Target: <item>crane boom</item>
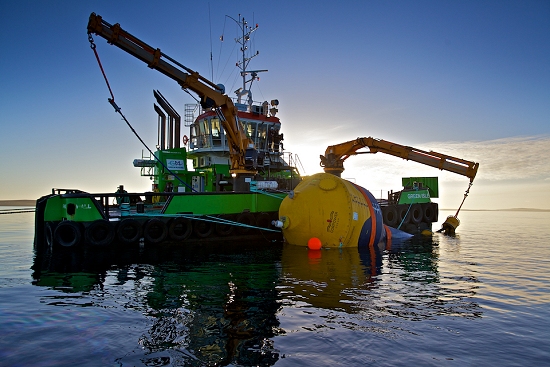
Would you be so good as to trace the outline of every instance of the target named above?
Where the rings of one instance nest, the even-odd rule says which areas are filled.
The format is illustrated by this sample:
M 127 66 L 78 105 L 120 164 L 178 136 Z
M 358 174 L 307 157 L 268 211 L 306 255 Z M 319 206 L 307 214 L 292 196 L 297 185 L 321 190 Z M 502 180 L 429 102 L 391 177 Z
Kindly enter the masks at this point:
M 477 163 L 454 157 L 432 151 L 425 151 L 411 147 L 401 145 L 387 141 L 370 137 L 361 137 L 354 140 L 339 144 L 327 147 L 325 154 L 320 156 L 321 160 L 321 164 L 325 172 L 334 174 L 339 177 L 344 170 L 343 163 L 349 156 L 359 154 L 357 151 L 362 148 L 368 148 L 369 151 L 363 153 L 375 153 L 379 152 L 410 160 L 443 170 L 453 172 L 468 177 L 472 183 L 478 171 L 479 163 Z
M 154 48 L 122 29 L 118 23 L 112 25 L 103 20 L 101 16 L 91 13 L 87 28 L 89 34 L 94 33 L 106 39 L 107 41 L 146 63 L 151 68 L 160 72 L 174 80 L 184 89 L 191 90 L 199 96 L 202 109 L 217 109 L 229 143 L 231 166 L 231 173 L 239 174 L 243 173 L 252 174 L 257 172 L 246 168 L 245 157 L 246 149 L 253 146 L 253 142 L 246 136 L 237 116 L 237 110 L 231 98 L 225 94 L 224 87 L 213 83 L 196 72 L 188 68 L 161 52 L 159 48 Z

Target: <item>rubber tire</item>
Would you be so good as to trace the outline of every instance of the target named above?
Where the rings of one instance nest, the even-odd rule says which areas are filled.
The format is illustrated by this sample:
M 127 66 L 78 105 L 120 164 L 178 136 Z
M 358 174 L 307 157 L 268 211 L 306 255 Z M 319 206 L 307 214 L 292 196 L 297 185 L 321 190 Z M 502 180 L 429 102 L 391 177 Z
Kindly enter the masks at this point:
M 242 213 L 238 216 L 236 221 L 239 223 L 251 226 L 255 226 L 255 219 L 253 214 L 248 212 L 244 213 Z M 245 234 L 249 233 L 252 229 L 253 228 L 239 226 L 237 231 L 241 234 Z
M 54 233 L 54 239 L 56 243 L 64 247 L 71 247 L 75 246 L 79 244 L 82 238 L 82 232 L 79 224 L 75 222 L 71 221 L 62 221 L 56 226 Z
M 215 226 L 214 223 L 208 221 L 198 220 L 194 222 L 193 226 L 193 230 L 196 236 L 200 238 L 206 238 L 210 236 L 214 231 Z
M 54 243 L 54 239 L 55 223 L 48 222 L 45 224 L 44 231 L 44 240 L 47 247 L 51 248 L 52 247 Z
M 179 241 L 177 242 L 183 241 L 190 237 L 193 231 L 193 227 L 190 219 L 180 217 L 172 219 L 169 225 L 168 230 L 168 234 L 170 239 L 174 241 Z
M 425 222 L 432 223 L 436 221 L 436 216 L 437 216 L 436 212 L 432 203 L 424 203 L 426 204 L 422 204 L 423 210 L 423 221 Z
M 383 220 L 386 225 L 395 228 L 398 224 L 399 219 L 398 214 L 397 208 L 396 207 L 392 205 L 393 206 L 387 206 L 382 208 Z
M 438 221 L 439 211 L 438 207 L 438 203 L 433 203 L 432 201 L 431 205 L 434 212 L 435 213 L 433 222 L 437 222 Z
M 398 217 L 397 215 L 398 221 L 397 225 L 399 226 L 399 225 L 403 226 L 409 223 L 410 217 L 410 213 L 407 213 L 409 207 L 410 206 L 405 204 L 401 204 L 397 206 Z
M 101 219 L 93 222 L 87 227 L 84 234 L 85 242 L 93 246 L 104 247 L 110 245 L 113 241 L 115 237 L 115 232 L 113 227 L 108 220 Z
M 410 219 L 410 223 L 417 225 L 421 222 L 422 222 L 424 215 L 423 209 L 421 204 L 416 203 L 412 205 L 410 210 L 409 213 Z
M 232 234 L 234 232 L 235 228 L 234 224 L 227 223 L 223 222 L 219 222 L 215 224 L 215 230 L 218 235 L 223 236 L 228 236 Z M 223 215 L 219 216 L 219 218 L 225 220 L 234 221 L 234 218 L 235 219 L 233 215 Z
M 116 231 L 118 240 L 126 244 L 131 244 L 137 242 L 141 236 L 141 227 L 140 223 L 136 220 L 131 218 L 126 218 L 119 223 Z
M 157 218 L 152 218 L 147 221 L 143 227 L 143 236 L 146 242 L 152 244 L 157 244 L 163 242 L 167 238 L 168 234 L 168 228 L 165 222 Z

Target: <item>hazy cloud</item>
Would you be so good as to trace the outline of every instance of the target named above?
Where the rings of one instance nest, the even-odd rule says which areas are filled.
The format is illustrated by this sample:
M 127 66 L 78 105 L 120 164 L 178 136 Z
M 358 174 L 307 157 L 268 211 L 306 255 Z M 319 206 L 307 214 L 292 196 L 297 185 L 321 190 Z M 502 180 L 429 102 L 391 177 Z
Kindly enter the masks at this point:
M 428 144 L 432 150 L 473 161 L 480 162 L 480 167 L 477 178 L 490 180 L 525 179 L 549 180 L 550 176 L 550 165 L 548 161 L 550 157 L 550 136 L 535 136 L 533 137 L 519 137 L 473 142 L 436 142 Z

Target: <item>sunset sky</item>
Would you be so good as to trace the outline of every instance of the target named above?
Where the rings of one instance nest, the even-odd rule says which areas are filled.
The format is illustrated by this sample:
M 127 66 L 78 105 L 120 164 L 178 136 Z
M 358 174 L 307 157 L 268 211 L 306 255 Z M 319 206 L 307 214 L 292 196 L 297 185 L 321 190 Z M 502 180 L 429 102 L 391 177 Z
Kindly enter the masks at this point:
M 122 183 L 130 191 L 149 191 L 152 182 L 131 165 L 134 158 L 141 158 L 143 147 L 107 101 L 109 94 L 88 41 L 86 27 L 91 11 L 101 15 L 108 23 L 120 23 L 122 28 L 216 83 L 224 83 L 228 92 L 239 88 L 235 65 L 237 59 L 236 26 L 226 15 L 236 18 L 241 14 L 252 24 L 260 24 L 252 39 L 251 50 L 261 52 L 249 65 L 254 69 L 268 69 L 253 89 L 255 101 L 278 99 L 285 149 L 298 155 L 307 175 L 320 172 L 319 159 L 325 147 L 368 135 L 425 150 L 432 150 L 480 163 L 479 172 L 464 207 L 468 209 L 550 208 L 550 1 L 190 1 L 20 1 L 0 1 L 0 45 L 4 53 L 0 61 L 0 200 L 35 199 L 51 192 L 52 188 L 76 188 L 91 192 L 112 192 Z M 150 147 L 156 146 L 157 117 L 153 109 L 153 89 L 159 89 L 182 116 L 185 104 L 195 101 L 173 81 L 96 35 L 97 49 L 117 102 L 132 125 Z M 378 153 L 348 158 L 343 176 L 381 196 L 380 191 L 399 190 L 402 176 L 439 176 L 440 208 L 457 208 L 469 183 L 467 178 Z

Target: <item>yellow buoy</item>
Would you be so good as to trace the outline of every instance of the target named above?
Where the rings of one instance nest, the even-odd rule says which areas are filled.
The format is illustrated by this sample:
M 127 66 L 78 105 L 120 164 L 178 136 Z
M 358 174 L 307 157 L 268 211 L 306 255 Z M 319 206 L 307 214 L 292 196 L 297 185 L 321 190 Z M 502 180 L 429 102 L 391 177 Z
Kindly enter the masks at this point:
M 315 244 L 324 247 L 351 247 L 376 245 L 386 240 L 388 231 L 398 231 L 384 225 L 381 210 L 379 204 L 369 191 L 355 184 L 328 173 L 319 173 L 306 178 L 282 201 L 279 211 L 279 226 L 282 230 L 286 241 L 291 244 L 302 246 L 309 246 L 310 241 L 314 239 Z
M 460 221 L 457 217 L 453 216 L 448 216 L 443 224 L 441 229 L 445 234 L 450 235 L 454 235 L 455 233 L 456 228 L 460 225 Z

